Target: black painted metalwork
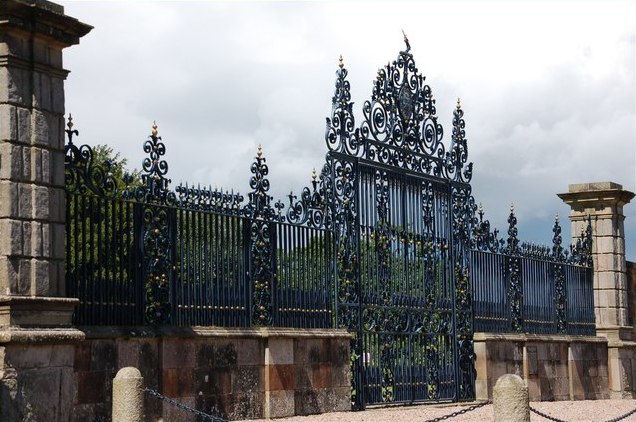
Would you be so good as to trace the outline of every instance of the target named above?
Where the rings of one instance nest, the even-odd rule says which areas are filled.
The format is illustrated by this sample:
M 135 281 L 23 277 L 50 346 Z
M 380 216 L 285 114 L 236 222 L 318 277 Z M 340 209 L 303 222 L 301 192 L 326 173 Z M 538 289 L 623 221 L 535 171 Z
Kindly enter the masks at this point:
M 508 220 L 510 225 L 508 242 L 499 239 L 496 231 L 490 232 L 490 223 L 483 219 L 483 210 L 480 209 L 474 236 L 474 248 L 471 252 L 471 286 L 474 297 L 475 330 L 490 332 L 521 332 L 545 334 L 556 334 L 595 335 L 591 258 L 591 246 L 592 236 L 590 219 L 586 230 L 567 252 L 562 246 L 561 228 L 556 217 L 553 229 L 553 247 L 549 247 L 519 242 L 517 237 L 516 218 L 512 209 Z
M 475 207 L 469 182 L 472 174 L 472 164 L 467 164 L 467 146 L 464 129 L 463 112 L 458 104 L 454 114 L 452 144 L 448 153 L 442 142 L 443 130 L 436 117 L 435 103 L 430 88 L 417 70 L 409 49 L 401 52 L 396 60 L 378 71 L 371 100 L 364 102 L 362 126 L 356 128 L 346 70 L 341 60 L 337 73 L 332 115 L 327 121 L 326 143 L 329 149 L 327 160 L 334 179 L 334 194 L 329 208 L 333 216 L 338 256 L 336 279 L 338 325 L 352 331 L 353 402 L 360 409 L 368 404 L 469 399 L 474 397 L 474 367 L 472 337 L 472 313 L 468 273 L 468 250 Z
M 119 165 L 85 145 L 78 147 L 72 141 L 78 135 L 69 116 L 66 151 L 67 220 L 66 241 L 68 294 L 81 300 L 74 319 L 77 324 L 263 326 L 311 328 L 345 328 L 351 333 L 352 397 L 354 408 L 364 408 L 367 404 L 474 399 L 474 368 L 473 331 L 589 334 L 594 332 L 591 275 L 591 225 L 567 251 L 561 245 L 561 227 L 555 222 L 552 249 L 519 242 L 515 212 L 510 212 L 507 240 L 499 237 L 473 199 L 464 116 L 459 100 L 453 112 L 451 143 L 447 150 L 431 89 L 418 71 L 405 36 L 407 48 L 376 74 L 371 99 L 363 104 L 363 121 L 356 127 L 347 72 L 341 57 L 325 137 L 328 151 L 320 173 L 313 172 L 310 183 L 298 197 L 290 193 L 287 207 L 269 195 L 268 165 L 260 147 L 252 164 L 249 195 L 186 184 L 172 190 L 167 176 L 166 147 L 155 127 L 143 147 L 146 154 L 140 175 L 125 175 Z

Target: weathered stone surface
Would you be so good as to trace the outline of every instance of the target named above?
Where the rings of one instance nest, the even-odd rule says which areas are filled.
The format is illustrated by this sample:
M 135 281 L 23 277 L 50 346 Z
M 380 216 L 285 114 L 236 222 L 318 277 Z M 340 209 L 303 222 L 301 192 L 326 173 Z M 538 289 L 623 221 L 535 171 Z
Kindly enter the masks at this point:
M 529 422 L 530 418 L 528 388 L 525 383 L 519 376 L 511 374 L 507 374 L 500 377 L 497 381 L 493 390 L 494 422 Z
M 8 181 L 0 180 L 0 218 L 14 218 L 19 215 L 18 198 L 18 187 L 15 183 Z
M 4 89 L 0 90 L 0 103 L 12 103 L 23 107 L 27 107 L 31 105 L 31 97 L 32 93 L 30 87 L 30 75 L 28 70 L 14 67 L 0 66 L 0 84 Z
M 265 364 L 285 365 L 294 363 L 294 340 L 286 338 L 270 338 L 268 341 L 268 346 L 266 350 Z
M 262 417 L 264 410 L 264 397 L 265 393 L 255 392 L 257 393 L 240 393 L 232 394 L 232 400 L 231 411 L 228 412 L 228 417 L 233 420 L 252 419 Z
M 0 219 L 0 255 L 22 255 L 22 248 L 23 244 L 22 239 L 22 222 L 18 220 L 6 219 Z
M 269 372 L 269 391 L 286 390 L 294 390 L 296 385 L 295 380 L 295 369 L 294 365 L 268 365 L 266 370 Z
M 17 141 L 17 117 L 16 106 L 9 104 L 0 104 L 0 141 Z M 6 69 L 0 68 L 0 86 L 6 86 Z M 0 93 L 0 98 L 2 97 L 2 93 Z M 5 166 L 8 164 L 5 160 Z M 5 79 L 3 82 L 3 76 Z
M 143 378 L 138 369 L 131 367 L 127 367 L 119 370 L 113 382 L 113 405 L 112 418 L 113 422 L 142 422 L 144 414 L 143 409 Z
M 264 391 L 264 366 L 240 366 L 232 371 L 232 392 L 259 392 Z M 271 381 L 271 374 L 270 379 Z
M 283 391 L 273 391 L 269 392 L 269 418 L 276 418 L 294 416 L 295 412 L 295 399 L 293 390 L 287 390 Z
M 163 384 L 163 393 L 169 397 L 176 397 L 195 396 L 195 385 L 193 369 L 189 368 L 170 368 L 168 369 L 163 369 L 163 374 L 162 378 Z
M 195 351 L 193 345 L 188 342 L 184 342 L 182 339 L 176 338 L 174 339 L 167 339 L 163 342 L 162 359 L 162 365 L 164 369 L 173 368 L 193 368 L 195 363 L 194 356 Z

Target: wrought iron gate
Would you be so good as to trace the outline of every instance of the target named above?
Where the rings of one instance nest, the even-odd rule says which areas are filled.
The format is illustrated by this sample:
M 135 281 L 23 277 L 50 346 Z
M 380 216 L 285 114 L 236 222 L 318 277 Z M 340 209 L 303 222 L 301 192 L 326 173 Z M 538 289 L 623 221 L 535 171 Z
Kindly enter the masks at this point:
M 364 120 L 360 128 L 355 128 L 347 71 L 341 61 L 337 77 L 332 116 L 327 122 L 327 144 L 330 150 L 324 171 L 325 191 L 330 204 L 336 238 L 337 322 L 355 335 L 352 343 L 353 399 L 355 407 L 364 408 L 367 404 L 470 399 L 474 397 L 474 366 L 472 338 L 472 316 L 467 277 L 468 242 L 475 209 L 470 184 L 473 164 L 466 164 L 467 156 L 463 116 L 459 103 L 454 113 L 452 144 L 447 152 L 442 141 L 442 127 L 437 121 L 435 103 L 430 89 L 416 68 L 407 42 L 407 50 L 401 52 L 396 60 L 378 71 L 371 100 L 363 105 Z

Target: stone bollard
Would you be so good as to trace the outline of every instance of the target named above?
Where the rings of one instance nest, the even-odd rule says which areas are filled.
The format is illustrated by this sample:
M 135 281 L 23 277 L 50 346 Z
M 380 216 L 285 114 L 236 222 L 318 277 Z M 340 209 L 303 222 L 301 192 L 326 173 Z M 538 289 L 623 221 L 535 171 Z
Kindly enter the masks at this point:
M 530 422 L 529 398 L 528 389 L 524 381 L 518 375 L 510 374 L 505 374 L 498 379 L 493 390 L 494 418 L 494 422 Z
M 118 371 L 113 381 L 112 421 L 113 422 L 141 422 L 143 419 L 143 378 L 139 370 L 133 367 L 125 367 Z

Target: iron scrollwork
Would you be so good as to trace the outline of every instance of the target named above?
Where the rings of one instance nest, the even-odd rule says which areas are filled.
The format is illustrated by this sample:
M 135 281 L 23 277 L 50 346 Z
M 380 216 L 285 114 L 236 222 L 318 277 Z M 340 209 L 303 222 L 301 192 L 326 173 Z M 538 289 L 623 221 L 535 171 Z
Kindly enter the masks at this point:
M 362 125 L 356 129 L 347 72 L 341 60 L 337 73 L 332 115 L 327 121 L 326 139 L 332 188 L 322 196 L 332 217 L 337 247 L 337 299 L 338 325 L 352 332 L 352 364 L 353 374 L 352 397 L 355 406 L 365 407 L 363 370 L 367 365 L 379 365 L 380 394 L 374 400 L 389 402 L 396 400 L 396 344 L 404 333 L 417 334 L 423 348 L 418 355 L 426 362 L 427 398 L 447 397 L 449 390 L 443 391 L 438 365 L 441 354 L 447 354 L 451 346 L 458 351 L 461 380 L 455 380 L 455 396 L 466 400 L 474 395 L 474 355 L 472 341 L 472 311 L 468 272 L 467 250 L 477 223 L 475 202 L 470 187 L 472 164 L 467 162 L 468 154 L 463 113 L 460 107 L 455 108 L 451 149 L 447 152 L 442 142 L 443 128 L 437 121 L 435 101 L 430 87 L 418 71 L 407 43 L 407 49 L 400 52 L 397 59 L 378 71 L 371 98 L 364 103 Z M 394 255 L 405 256 L 394 262 L 407 262 L 411 253 L 420 269 L 405 269 L 400 278 L 421 271 L 421 279 L 413 280 L 416 297 L 396 295 L 395 288 L 405 281 L 398 278 L 393 286 Z M 407 191 L 419 194 L 419 221 L 393 221 L 392 210 L 404 206 Z M 369 226 L 361 227 L 358 205 L 362 183 L 367 183 L 372 174 L 374 186 L 369 190 L 375 198 L 373 217 L 363 215 Z M 358 255 L 373 250 L 373 258 L 362 257 L 372 263 L 374 275 L 377 279 L 377 291 L 372 292 L 362 283 Z M 374 362 L 364 362 L 363 337 L 377 338 L 379 355 Z M 305 221 L 309 205 L 313 203 L 307 189 L 292 216 L 298 221 Z M 373 247 L 360 251 L 361 230 L 369 230 Z M 421 181 L 407 188 L 402 178 L 408 176 Z M 408 225 L 419 227 L 419 231 L 411 233 Z M 394 194 L 398 203 L 388 206 Z
M 510 309 L 510 322 L 511 330 L 515 332 L 523 332 L 523 326 L 522 306 L 523 294 L 521 272 L 521 268 L 519 256 L 519 245 L 517 223 L 517 219 L 514 212 L 514 208 L 511 204 L 510 213 L 508 220 L 509 225 L 508 232 L 508 236 L 506 251 L 506 270 L 508 281 L 508 297 Z
M 112 198 L 118 196 L 118 189 L 117 182 L 113 176 L 113 164 L 110 160 L 103 161 L 99 161 L 95 156 L 93 149 L 87 145 L 76 146 L 73 142 L 73 136 L 79 136 L 79 130 L 73 129 L 74 125 L 72 117 L 69 113 L 66 131 L 68 142 L 65 146 L 65 185 L 67 190 L 72 193 L 84 194 L 90 192 L 98 196 Z
M 566 313 L 567 301 L 564 267 L 563 263 L 565 259 L 564 250 L 562 246 L 561 228 L 559 224 L 558 216 L 557 214 L 553 228 L 553 242 L 552 253 L 553 261 L 552 268 L 554 280 L 554 296 L 556 315 L 556 331 L 559 333 L 567 333 L 567 317 Z
M 280 202 L 276 202 L 272 208 L 271 203 L 272 199 L 268 192 L 270 183 L 267 177 L 269 170 L 260 145 L 257 154 L 251 168 L 252 176 L 250 180 L 250 186 L 253 191 L 248 194 L 249 202 L 243 209 L 243 214 L 250 219 L 250 269 L 249 276 L 252 288 L 252 324 L 259 326 L 267 326 L 273 323 L 272 307 L 272 290 L 276 275 L 274 270 L 273 257 L 272 231 L 274 222 L 284 220 L 280 213 L 284 205 Z
M 152 133 L 144 145 L 144 151 L 149 155 L 143 161 L 142 185 L 126 193 L 143 204 L 143 251 L 145 290 L 145 315 L 147 323 L 156 324 L 165 324 L 171 322 L 170 280 L 173 276 L 174 264 L 174 238 L 171 231 L 175 225 L 170 223 L 173 218 L 173 210 L 164 205 L 176 205 L 176 196 L 169 188 L 170 180 L 165 177 L 168 170 L 167 162 L 161 158 L 166 152 L 165 145 L 158 134 L 157 125 L 153 122 Z

